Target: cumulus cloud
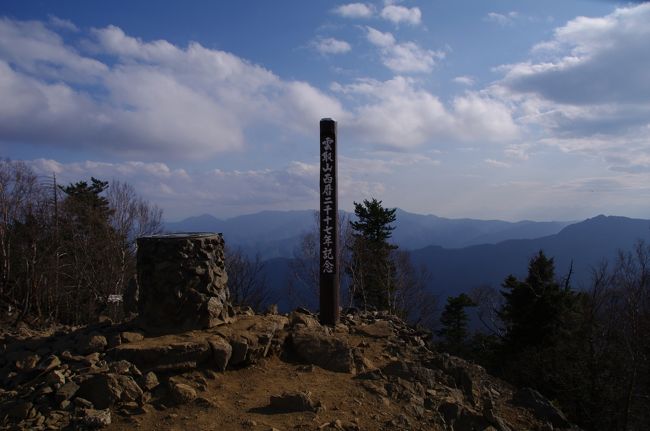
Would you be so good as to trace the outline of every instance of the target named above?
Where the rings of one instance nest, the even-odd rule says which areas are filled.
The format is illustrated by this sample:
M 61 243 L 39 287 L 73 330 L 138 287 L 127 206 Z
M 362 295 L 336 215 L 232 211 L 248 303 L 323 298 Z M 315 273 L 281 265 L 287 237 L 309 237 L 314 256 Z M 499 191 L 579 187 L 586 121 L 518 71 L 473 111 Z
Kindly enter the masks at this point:
M 352 49 L 349 43 L 345 41 L 332 38 L 325 38 L 314 41 L 313 45 L 316 50 L 322 54 L 339 54 L 348 52 Z
M 551 57 L 545 61 L 532 60 L 507 67 L 505 84 L 514 91 L 537 94 L 546 99 L 561 103 L 580 105 L 585 104 L 630 102 L 635 103 L 650 101 L 650 77 L 646 72 L 650 67 L 650 52 L 647 48 L 650 37 L 650 4 L 643 4 L 635 7 L 618 9 L 608 16 L 596 18 L 579 17 L 555 30 L 554 38 L 535 47 L 534 51 Z
M 478 140 L 490 142 L 510 141 L 518 136 L 519 131 L 510 114 L 508 107 L 496 100 L 482 94 L 469 92 L 461 96 L 456 97 L 447 108 L 437 97 L 424 89 L 419 88 L 414 80 L 400 76 L 387 81 L 364 79 L 348 85 L 334 84 L 333 90 L 345 95 L 352 95 L 364 102 L 353 111 L 353 117 L 349 120 L 351 127 L 361 139 L 394 149 L 407 149 L 419 146 L 426 142 L 472 142 Z
M 66 45 L 60 35 L 49 29 L 42 22 L 34 21 L 15 21 L 8 18 L 0 18 L 0 60 L 6 63 L 14 64 L 23 71 L 28 74 L 52 80 L 57 80 L 77 82 L 90 82 L 98 80 L 108 72 L 108 67 L 98 60 L 82 56 L 72 47 Z
M 348 3 L 340 6 L 334 9 L 334 12 L 343 17 L 350 18 L 369 18 L 374 14 L 374 10 L 373 6 L 365 3 Z
M 13 101 L 0 105 L 0 142 L 21 142 L 89 149 L 129 157 L 146 158 L 170 156 L 188 159 L 199 159 L 227 151 L 237 151 L 247 146 L 245 135 L 260 126 L 290 127 L 294 133 L 308 133 L 308 127 L 317 123 L 324 108 L 332 116 L 344 118 L 346 114 L 339 102 L 304 82 L 283 80 L 272 72 L 230 53 L 206 48 L 196 42 L 182 48 L 163 40 L 147 42 L 130 36 L 115 26 L 92 30 L 91 39 L 95 56 L 81 53 L 42 23 L 18 21 L 2 18 L 0 22 L 0 99 Z M 84 84 L 92 84 L 92 93 Z M 105 64 L 100 58 L 111 58 Z
M 381 12 L 381 17 L 396 24 L 402 23 L 403 22 L 412 25 L 419 25 L 421 22 L 421 10 L 417 7 L 410 8 L 398 5 L 391 4 L 384 7 Z
M 380 49 L 383 63 L 389 69 L 397 73 L 422 73 L 431 71 L 437 60 L 443 59 L 446 54 L 442 51 L 435 51 L 424 49 L 413 42 L 398 43 L 392 33 L 388 32 L 383 32 L 371 27 L 366 27 L 366 37 L 369 42 Z
M 502 67 L 505 77 L 494 87 L 519 108 L 521 123 L 536 127 L 541 126 L 548 136 L 539 143 L 553 146 L 567 152 L 578 152 L 600 157 L 607 161 L 614 155 L 625 154 L 626 163 L 610 164 L 611 168 L 619 170 L 639 165 L 633 161 L 650 146 L 649 130 L 650 104 L 650 52 L 647 45 L 650 40 L 650 4 L 645 3 L 636 6 L 620 8 L 603 17 L 578 17 L 555 30 L 552 38 L 533 47 L 530 60 Z

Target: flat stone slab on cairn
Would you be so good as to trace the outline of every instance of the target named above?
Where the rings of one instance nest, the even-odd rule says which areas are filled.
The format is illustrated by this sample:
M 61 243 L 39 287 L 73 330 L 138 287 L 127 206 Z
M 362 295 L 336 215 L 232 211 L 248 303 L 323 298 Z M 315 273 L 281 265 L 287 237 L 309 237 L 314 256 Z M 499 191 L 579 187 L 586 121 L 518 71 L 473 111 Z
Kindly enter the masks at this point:
M 213 233 L 178 233 L 148 236 L 138 238 L 137 267 L 139 287 L 139 313 L 142 326 L 149 330 L 176 332 L 191 329 L 200 329 L 209 328 L 230 321 L 234 313 L 229 302 L 229 292 L 227 286 L 227 275 L 224 263 L 224 242 L 221 234 Z

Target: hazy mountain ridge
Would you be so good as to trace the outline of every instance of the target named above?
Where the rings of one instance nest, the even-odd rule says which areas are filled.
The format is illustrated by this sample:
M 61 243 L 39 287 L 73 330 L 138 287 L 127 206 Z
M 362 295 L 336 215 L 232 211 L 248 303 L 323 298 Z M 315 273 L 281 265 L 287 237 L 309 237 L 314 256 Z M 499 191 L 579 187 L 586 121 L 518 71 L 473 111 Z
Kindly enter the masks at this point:
M 530 221 L 510 222 L 497 220 L 455 219 L 444 218 L 433 215 L 421 215 L 397 209 L 396 229 L 393 233 L 392 241 L 404 249 L 412 250 L 434 245 L 450 248 L 459 248 L 486 243 L 496 243 L 504 240 L 534 238 L 557 233 L 571 222 L 538 222 Z M 166 222 L 166 228 L 169 232 L 192 231 L 207 231 L 222 232 L 228 245 L 241 248 L 250 255 L 258 254 L 265 259 L 280 257 L 293 257 L 295 248 L 299 244 L 301 235 L 315 228 L 315 210 L 303 210 L 301 211 L 266 211 L 223 220 L 207 214 L 189 218 L 176 222 Z
M 164 226 L 168 232 L 196 231 L 223 232 L 227 246 L 240 248 L 246 253 L 252 256 L 259 254 L 261 258 L 267 259 L 277 257 L 292 257 L 294 249 L 303 233 L 309 231 L 314 225 L 314 211 L 309 209 L 304 211 L 267 211 L 246 215 L 239 216 L 224 220 L 220 219 L 208 214 L 187 218 L 177 222 L 169 222 Z
M 554 258 L 557 276 L 561 278 L 566 276 L 573 261 L 571 285 L 578 289 L 587 287 L 590 280 L 592 268 L 604 260 L 613 261 L 620 250 L 631 251 L 638 240 L 650 241 L 650 220 L 601 215 L 568 226 L 555 234 L 533 239 L 506 240 L 495 244 L 483 244 L 460 248 L 446 248 L 439 246 L 430 246 L 411 251 L 413 262 L 418 266 L 425 266 L 432 275 L 427 287 L 443 300 L 448 296 L 470 291 L 474 288 L 487 285 L 498 289 L 504 279 L 510 274 L 521 277 L 525 276 L 529 260 L 540 250 Z M 286 296 L 286 287 L 290 274 L 291 258 L 274 258 L 266 261 L 264 271 L 268 282 L 280 306 L 289 306 Z
M 650 220 L 601 215 L 576 223 L 523 221 L 514 223 L 496 220 L 449 219 L 428 215 L 420 215 L 398 210 L 393 240 L 403 249 L 410 249 L 415 264 L 425 266 L 432 275 L 428 288 L 443 298 L 486 285 L 498 288 L 507 275 L 523 276 L 526 272 L 529 259 L 540 250 L 554 258 L 558 277 L 566 276 L 573 261 L 572 285 L 576 287 L 585 286 L 589 283 L 592 268 L 604 260 L 614 260 L 619 250 L 631 250 L 638 239 L 650 240 Z M 270 286 L 281 305 L 286 304 L 286 286 L 290 273 L 290 263 L 302 234 L 312 230 L 315 222 L 314 211 L 269 211 L 223 220 L 207 215 L 189 218 L 177 223 L 167 223 L 168 231 L 223 231 L 227 245 L 241 248 L 251 255 L 258 253 L 266 262 L 265 273 Z
M 447 249 L 435 246 L 426 247 L 412 252 L 414 262 L 427 266 L 432 274 L 430 288 L 445 295 L 466 291 L 481 285 L 499 286 L 506 276 L 510 274 L 522 276 L 526 273 L 528 262 L 540 249 L 555 260 L 556 274 L 560 277 L 566 276 L 573 262 L 572 286 L 577 287 L 585 286 L 589 282 L 592 269 L 603 260 L 613 261 L 620 250 L 632 250 L 638 240 L 650 241 L 650 220 L 601 215 L 566 227 L 556 234 L 534 239 L 507 240 L 496 244 L 487 244 L 467 247 L 462 249 Z

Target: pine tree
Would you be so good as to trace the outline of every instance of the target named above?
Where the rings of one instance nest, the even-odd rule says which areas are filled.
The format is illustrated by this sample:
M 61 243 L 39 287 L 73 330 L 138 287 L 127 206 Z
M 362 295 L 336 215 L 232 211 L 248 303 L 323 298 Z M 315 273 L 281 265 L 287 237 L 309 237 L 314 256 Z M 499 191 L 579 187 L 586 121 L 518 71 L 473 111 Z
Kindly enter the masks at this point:
M 504 325 L 505 332 L 498 358 L 500 367 L 504 377 L 516 384 L 534 387 L 552 399 L 561 399 L 566 403 L 568 392 L 575 392 L 579 386 L 580 373 L 575 367 L 580 353 L 575 349 L 581 341 L 577 336 L 578 326 L 577 321 L 581 296 L 571 290 L 568 282 L 559 283 L 555 276 L 554 261 L 541 251 L 529 262 L 527 278 L 521 281 L 511 275 L 504 281 L 502 294 L 505 301 L 498 314 Z
M 436 334 L 442 338 L 442 347 L 449 352 L 457 355 L 464 352 L 467 335 L 467 329 L 468 317 L 465 308 L 476 306 L 476 303 L 465 293 L 459 294 L 461 295 L 448 297 L 446 306 L 441 316 L 440 320 L 442 327 Z
M 395 287 L 395 266 L 391 258 L 391 251 L 398 248 L 388 242 L 394 229 L 391 224 L 396 220 L 395 209 L 384 208 L 381 201 L 373 198 L 372 200 L 365 200 L 361 203 L 354 202 L 356 219 L 350 223 L 353 230 L 352 258 L 347 270 L 351 278 L 351 288 L 356 304 L 368 308 L 392 310 L 391 294 Z
M 522 281 L 511 275 L 504 280 L 502 294 L 506 302 L 499 312 L 499 316 L 505 326 L 505 350 L 520 351 L 528 347 L 546 345 L 554 342 L 563 330 L 564 319 L 576 302 L 576 295 L 568 285 L 561 286 L 555 278 L 554 262 L 552 258 L 547 258 L 542 250 L 529 262 L 527 278 Z
M 109 227 L 109 219 L 112 212 L 107 198 L 101 195 L 108 187 L 108 182 L 91 177 L 91 185 L 84 181 L 80 181 L 76 183 L 65 186 L 58 186 L 67 196 L 64 202 L 64 211 L 76 228 L 79 228 L 88 230 L 105 229 Z
M 60 188 L 66 195 L 62 205 L 61 237 L 63 252 L 62 264 L 64 268 L 62 280 L 64 284 L 64 289 L 71 295 L 62 314 L 67 317 L 66 322 L 74 323 L 90 321 L 106 304 L 108 295 L 114 293 L 115 286 L 119 284 L 120 255 L 114 249 L 117 233 L 111 224 L 110 218 L 114 210 L 110 208 L 108 199 L 101 194 L 108 188 L 108 183 L 91 177 L 92 184 L 82 181 Z

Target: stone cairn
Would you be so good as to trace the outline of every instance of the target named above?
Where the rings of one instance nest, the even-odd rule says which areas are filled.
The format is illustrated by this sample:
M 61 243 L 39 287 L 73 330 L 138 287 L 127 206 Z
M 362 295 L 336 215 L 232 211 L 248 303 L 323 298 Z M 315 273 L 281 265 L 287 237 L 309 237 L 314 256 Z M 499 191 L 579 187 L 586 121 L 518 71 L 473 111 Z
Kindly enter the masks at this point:
M 173 332 L 186 330 L 210 328 L 230 321 L 234 313 L 229 301 L 229 292 L 227 286 L 227 275 L 224 262 L 224 241 L 221 234 L 211 233 L 176 233 L 171 234 L 147 236 L 138 238 L 137 266 L 139 290 L 138 304 L 140 324 L 150 330 Z

